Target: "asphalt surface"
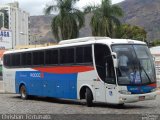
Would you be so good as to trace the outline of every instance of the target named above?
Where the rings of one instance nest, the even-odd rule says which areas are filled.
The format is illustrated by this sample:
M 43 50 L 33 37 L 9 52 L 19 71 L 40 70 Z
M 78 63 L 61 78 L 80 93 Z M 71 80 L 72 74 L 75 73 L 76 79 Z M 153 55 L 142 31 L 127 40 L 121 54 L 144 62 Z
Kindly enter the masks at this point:
M 102 103 L 94 103 L 94 107 L 88 107 L 85 105 L 85 101 L 67 100 L 48 98 L 37 97 L 33 97 L 27 100 L 22 100 L 19 95 L 15 94 L 0 94 L 0 120 L 8 120 L 12 119 L 21 120 L 52 120 L 101 120 L 160 120 L 160 92 L 159 90 L 156 100 L 147 101 L 143 101 L 135 103 L 128 103 L 123 106 L 111 105 L 106 104 Z
M 160 114 L 160 95 L 157 96 L 156 100 L 147 101 L 143 101 L 135 103 L 128 103 L 123 106 L 110 105 L 101 103 L 95 103 L 93 107 L 88 107 L 86 106 L 84 100 L 83 102 L 70 100 L 62 100 L 49 98 L 33 97 L 28 100 L 22 100 L 19 95 L 15 94 L 0 94 L 0 114 Z

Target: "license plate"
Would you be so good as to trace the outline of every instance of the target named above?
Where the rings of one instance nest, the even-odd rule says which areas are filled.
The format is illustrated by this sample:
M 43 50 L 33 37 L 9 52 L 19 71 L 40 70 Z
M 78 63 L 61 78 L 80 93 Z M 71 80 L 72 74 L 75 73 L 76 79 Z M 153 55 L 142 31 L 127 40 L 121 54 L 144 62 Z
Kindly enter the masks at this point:
M 142 101 L 146 100 L 145 99 L 145 96 L 139 96 L 139 100 Z

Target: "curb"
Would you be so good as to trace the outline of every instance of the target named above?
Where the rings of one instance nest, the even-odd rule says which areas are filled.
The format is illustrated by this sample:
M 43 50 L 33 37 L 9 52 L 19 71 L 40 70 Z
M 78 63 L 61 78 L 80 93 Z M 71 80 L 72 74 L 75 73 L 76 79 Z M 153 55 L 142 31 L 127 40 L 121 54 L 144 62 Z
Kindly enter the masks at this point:
M 160 96 L 160 89 L 159 89 L 156 91 L 158 96 L 159 94 Z
M 0 90 L 0 94 L 4 94 L 6 92 L 4 90 Z

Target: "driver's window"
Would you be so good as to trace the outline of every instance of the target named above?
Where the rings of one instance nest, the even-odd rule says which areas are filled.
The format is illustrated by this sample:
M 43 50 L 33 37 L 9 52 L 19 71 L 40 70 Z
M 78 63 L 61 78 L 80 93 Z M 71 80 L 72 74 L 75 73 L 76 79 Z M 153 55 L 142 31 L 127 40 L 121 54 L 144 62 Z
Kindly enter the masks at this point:
M 110 50 L 108 46 L 107 45 L 99 44 L 95 44 L 94 49 L 95 57 L 95 61 L 97 72 L 99 76 L 101 79 L 102 80 L 107 83 L 114 84 L 115 84 L 115 74 L 113 64 L 113 62 Z

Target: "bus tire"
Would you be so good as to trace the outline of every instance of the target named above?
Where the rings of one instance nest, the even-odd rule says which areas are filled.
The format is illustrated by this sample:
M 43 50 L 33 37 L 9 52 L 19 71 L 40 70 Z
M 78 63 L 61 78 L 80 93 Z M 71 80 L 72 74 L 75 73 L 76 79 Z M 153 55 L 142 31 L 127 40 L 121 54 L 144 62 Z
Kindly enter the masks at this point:
M 123 108 L 124 107 L 124 103 L 120 103 L 122 104 L 118 104 L 118 107 Z
M 20 88 L 20 95 L 23 100 L 26 100 L 28 98 L 27 91 L 25 85 L 22 85 Z
M 93 98 L 91 90 L 88 88 L 86 88 L 85 98 L 86 100 L 86 104 L 89 108 L 90 107 L 93 105 Z

